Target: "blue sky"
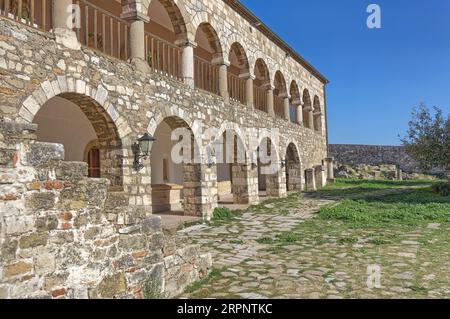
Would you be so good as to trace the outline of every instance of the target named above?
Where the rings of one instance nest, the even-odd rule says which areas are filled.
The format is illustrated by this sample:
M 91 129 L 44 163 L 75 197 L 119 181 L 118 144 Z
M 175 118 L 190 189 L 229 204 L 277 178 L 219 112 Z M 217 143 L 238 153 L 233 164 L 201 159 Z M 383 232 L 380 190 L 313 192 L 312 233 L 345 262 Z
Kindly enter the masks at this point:
M 440 107 L 448 114 L 450 110 L 450 0 L 280 0 L 276 1 L 258 0 L 240 0 L 265 23 L 330 80 L 327 90 L 329 137 L 330 143 L 373 144 L 400 145 L 398 134 L 403 135 L 406 130 L 412 107 L 423 101 L 430 107 L 435 105 Z M 382 29 L 368 29 L 365 24 L 369 14 L 365 11 L 370 3 L 380 4 L 382 12 Z

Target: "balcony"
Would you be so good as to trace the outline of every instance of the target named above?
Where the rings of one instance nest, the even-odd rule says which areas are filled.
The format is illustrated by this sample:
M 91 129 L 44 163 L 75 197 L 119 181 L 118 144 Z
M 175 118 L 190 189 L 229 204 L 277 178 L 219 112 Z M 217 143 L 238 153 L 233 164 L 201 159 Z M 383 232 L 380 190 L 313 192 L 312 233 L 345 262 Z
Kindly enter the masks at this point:
M 277 71 L 271 80 L 269 69 L 263 59 L 258 59 L 253 67 L 249 64 L 245 50 L 239 43 L 232 44 L 230 52 L 223 52 L 221 41 L 212 26 L 203 22 L 196 31 L 194 43 L 180 41 L 180 27 L 174 23 L 173 12 L 169 13 L 162 1 L 152 1 L 148 10 L 149 20 L 145 20 L 142 35 L 143 59 L 151 71 L 187 83 L 189 76 L 184 74 L 183 63 L 192 65 L 192 86 L 196 88 L 222 97 L 229 101 L 243 105 L 250 104 L 255 109 L 295 124 L 302 124 L 298 122 L 297 107 L 291 105 L 286 115 L 284 96 L 296 96 L 296 100 L 306 100 L 315 116 L 311 117 L 308 110 L 302 110 L 302 116 L 306 128 L 316 131 L 321 131 L 322 113 L 319 99 L 314 96 L 314 105 L 305 94 L 301 97 L 296 86 L 297 93 L 288 92 L 285 78 L 281 72 Z M 78 6 L 80 15 L 74 20 L 77 26 L 74 30 L 81 45 L 117 59 L 128 61 L 133 59 L 131 40 L 131 25 L 133 21 L 121 18 L 122 8 L 120 1 L 87 0 L 74 0 L 73 4 Z M 53 27 L 53 0 L 0 0 L 0 15 L 45 32 L 51 31 Z M 192 54 L 189 50 L 183 51 L 190 47 Z

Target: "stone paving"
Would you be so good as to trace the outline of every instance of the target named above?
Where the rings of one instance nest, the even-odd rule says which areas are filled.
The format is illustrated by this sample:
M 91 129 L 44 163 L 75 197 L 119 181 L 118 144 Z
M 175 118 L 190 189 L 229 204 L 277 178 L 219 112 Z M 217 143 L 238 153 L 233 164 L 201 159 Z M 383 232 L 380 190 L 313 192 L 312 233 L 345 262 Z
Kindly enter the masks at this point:
M 185 229 L 179 232 L 212 253 L 214 268 L 220 269 L 220 274 L 202 285 L 195 291 L 181 297 L 194 298 L 331 298 L 450 298 L 449 224 L 428 224 L 423 226 L 409 227 L 394 225 L 381 229 L 353 229 L 338 221 L 321 220 L 313 217 L 322 205 L 331 205 L 335 201 L 327 199 L 310 198 L 306 195 L 293 194 L 287 199 L 279 201 L 270 201 L 250 208 L 238 217 L 230 221 L 212 225 L 198 225 Z M 368 287 L 368 273 L 381 266 L 380 281 L 381 288 L 377 286 L 376 275 L 370 278 L 371 288 Z M 276 243 L 277 235 L 282 235 L 283 241 Z M 376 268 L 367 268 L 374 264 Z

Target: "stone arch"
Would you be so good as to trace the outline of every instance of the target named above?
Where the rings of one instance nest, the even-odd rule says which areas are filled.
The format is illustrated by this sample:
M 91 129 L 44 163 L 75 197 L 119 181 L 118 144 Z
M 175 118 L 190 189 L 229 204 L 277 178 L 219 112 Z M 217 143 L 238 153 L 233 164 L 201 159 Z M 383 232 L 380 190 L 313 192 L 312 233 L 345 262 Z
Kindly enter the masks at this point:
M 126 153 L 124 145 L 128 139 L 128 135 L 132 132 L 125 120 L 119 116 L 112 104 L 108 100 L 108 91 L 101 85 L 97 89 L 91 88 L 84 81 L 69 79 L 65 77 L 59 77 L 57 81 L 52 82 L 48 81 L 42 83 L 40 88 L 34 91 L 23 103 L 19 111 L 20 120 L 25 122 L 32 123 L 36 115 L 43 106 L 54 97 L 60 97 L 69 101 L 77 105 L 87 118 L 91 124 L 97 135 L 99 148 L 101 152 L 101 177 L 109 179 L 111 183 L 111 188 L 122 188 L 123 184 L 123 158 Z M 86 92 L 92 93 L 88 96 Z
M 194 34 L 192 25 L 190 22 L 189 16 L 186 10 L 182 1 L 174 0 L 158 0 L 163 6 L 166 10 L 171 20 L 175 33 L 177 36 L 177 40 L 181 41 L 182 40 L 193 40 L 193 34 Z
M 288 92 L 287 91 L 287 87 L 285 78 L 283 74 L 279 70 L 275 73 L 273 86 L 275 87 L 275 91 L 277 91 L 278 91 L 278 94 L 282 95 L 284 94 L 285 96 Z M 275 94 L 275 92 L 274 91 L 274 96 Z
M 294 80 L 293 79 L 290 85 L 290 89 L 289 92 L 291 97 L 291 101 L 300 101 L 301 103 L 301 98 L 300 91 L 299 87 L 296 81 Z
M 303 124 L 305 128 L 310 128 L 311 130 L 313 122 L 311 124 L 310 112 L 312 112 L 312 104 L 310 94 L 308 89 L 304 89 L 303 94 L 302 101 L 303 99 Z
M 260 192 L 265 191 L 267 197 L 284 197 L 286 194 L 286 188 L 284 168 L 280 162 L 279 153 L 273 142 L 273 139 L 270 135 L 262 133 L 260 137 L 257 153 L 258 153 L 258 188 Z
M 260 58 L 256 60 L 254 69 L 255 81 L 265 81 L 265 82 L 261 84 L 265 85 L 271 84 L 271 79 L 269 69 L 265 61 L 261 58 Z
M 214 178 L 216 171 L 197 161 L 195 157 L 201 147 L 194 135 L 193 127 L 189 123 L 179 116 L 170 115 L 160 119 L 156 127 L 152 129 L 154 136 L 158 136 L 158 132 L 163 126 L 167 125 L 170 130 L 169 136 L 165 136 L 165 140 L 155 140 L 153 148 L 163 145 L 169 144 L 176 144 L 179 140 L 173 141 L 171 139 L 173 131 L 180 128 L 185 128 L 190 135 L 191 139 L 190 149 L 192 154 L 185 153 L 186 148 L 180 149 L 180 154 L 181 158 L 176 159 L 171 157 L 172 161 L 181 167 L 181 172 L 179 178 L 182 184 L 181 186 L 154 184 L 152 180 L 152 202 L 153 210 L 158 212 L 165 211 L 176 211 L 183 210 L 185 216 L 201 216 L 207 219 L 210 218 L 213 210 L 217 205 L 217 191 L 212 187 L 206 187 L 207 182 Z M 156 166 L 158 161 L 163 154 L 152 152 L 150 161 L 152 174 L 156 174 Z M 179 200 L 172 201 L 174 196 L 173 192 L 178 192 L 179 196 Z M 166 200 L 170 198 L 171 202 L 161 202 L 161 199 Z M 179 132 L 184 135 L 187 132 Z M 172 149 L 169 154 L 172 155 Z
M 285 161 L 286 169 L 286 183 L 287 191 L 303 191 L 302 172 L 302 166 L 298 147 L 294 142 L 290 142 L 286 149 Z
M 250 69 L 249 62 L 246 51 L 245 50 L 242 45 L 238 42 L 234 42 L 231 46 L 230 49 L 229 54 L 230 56 L 233 52 L 236 56 L 238 64 L 238 67 L 244 72 L 240 74 L 250 73 Z M 229 60 L 231 61 L 230 57 Z
M 266 63 L 263 59 L 260 58 L 256 60 L 253 72 L 255 77 L 253 82 L 254 90 L 254 107 L 259 110 L 268 113 L 268 105 L 267 90 L 272 88 L 270 74 L 269 69 Z
M 202 22 L 198 27 L 196 33 L 196 38 L 200 30 L 206 35 L 208 43 L 214 51 L 214 53 L 218 56 L 223 57 L 223 47 L 220 41 L 220 39 L 217 32 L 211 24 L 207 22 Z
M 316 95 L 315 94 L 313 101 L 313 107 L 314 111 L 313 120 L 314 123 L 313 124 L 314 130 L 320 132 L 322 128 L 322 110 L 319 97 Z

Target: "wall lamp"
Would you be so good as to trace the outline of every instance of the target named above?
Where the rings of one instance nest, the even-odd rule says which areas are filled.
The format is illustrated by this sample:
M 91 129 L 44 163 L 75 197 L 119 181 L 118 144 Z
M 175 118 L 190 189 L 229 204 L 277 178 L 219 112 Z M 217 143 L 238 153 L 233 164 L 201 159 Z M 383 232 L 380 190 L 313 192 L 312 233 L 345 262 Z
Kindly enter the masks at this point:
M 156 140 L 154 137 L 147 133 L 146 132 L 143 136 L 138 139 L 136 143 L 132 145 L 132 149 L 134 156 L 133 168 L 138 172 L 144 168 L 144 166 L 141 161 L 141 159 L 146 159 L 149 157 L 153 144 Z

